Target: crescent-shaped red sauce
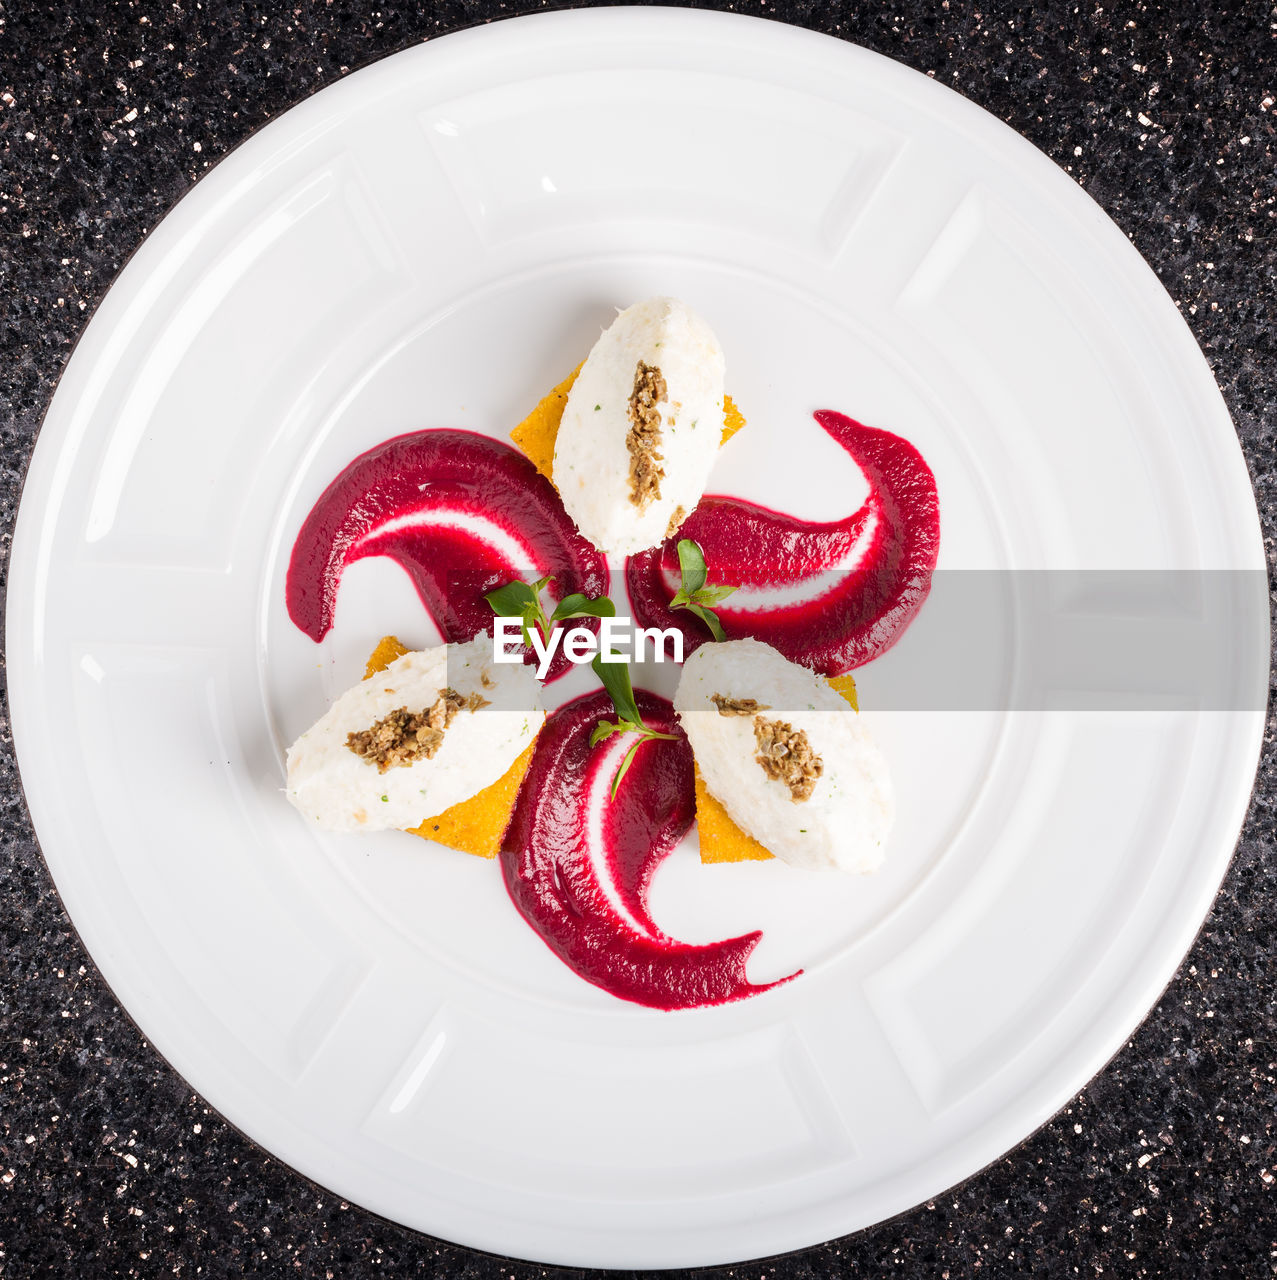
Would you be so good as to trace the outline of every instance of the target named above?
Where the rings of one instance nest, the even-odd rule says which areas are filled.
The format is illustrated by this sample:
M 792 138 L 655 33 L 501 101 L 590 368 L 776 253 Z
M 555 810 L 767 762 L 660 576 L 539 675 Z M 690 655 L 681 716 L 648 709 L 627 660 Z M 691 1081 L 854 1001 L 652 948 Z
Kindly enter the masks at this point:
M 446 641 L 463 642 L 493 629 L 494 615 L 483 594 L 510 581 L 554 575 L 548 591 L 555 598 L 578 591 L 592 597 L 608 592 L 606 559 L 577 532 L 554 489 L 525 456 L 499 441 L 467 431 L 437 428 L 392 438 L 356 458 L 335 478 L 311 509 L 294 544 L 286 582 L 286 604 L 292 621 L 318 643 L 331 629 L 342 573 L 353 562 L 371 556 L 389 556 L 408 573 L 424 605 Z M 552 681 L 570 668 L 567 660 L 557 653 L 546 675 Z M 571 624 L 597 627 L 597 620 L 582 619 Z
M 592 748 L 588 740 L 597 721 L 616 715 L 609 697 L 603 691 L 574 700 L 555 711 L 543 725 L 505 840 L 501 861 L 506 884 L 517 909 L 557 955 L 584 979 L 621 998 L 664 1010 L 726 1003 L 756 994 L 778 984 L 750 984 L 745 975 L 746 961 L 762 935 L 758 932 L 701 946 L 680 942 L 663 933 L 652 920 L 646 901 L 652 875 L 689 829 L 695 813 L 692 755 L 669 701 L 641 690 L 636 693 L 637 706 L 650 728 L 677 735 L 676 739 L 643 741 L 613 800 L 609 798 L 611 779 L 633 736 L 619 734 Z
M 819 411 L 814 418 L 859 466 L 869 484 L 869 495 L 858 509 L 840 521 L 814 524 L 737 498 L 707 495 L 682 525 L 677 537 L 694 539 L 702 549 L 712 583 L 738 585 L 738 589 L 714 608 L 729 639 L 751 636 L 772 645 L 788 658 L 827 676 L 844 673 L 877 657 L 893 645 L 926 599 L 939 549 L 939 506 L 934 476 L 917 450 L 904 439 L 832 411 Z M 680 584 L 675 538 L 658 547 L 631 557 L 626 564 L 627 587 L 637 624 L 682 630 L 685 655 L 711 638 L 704 624 L 686 611 L 669 609 L 668 602 Z

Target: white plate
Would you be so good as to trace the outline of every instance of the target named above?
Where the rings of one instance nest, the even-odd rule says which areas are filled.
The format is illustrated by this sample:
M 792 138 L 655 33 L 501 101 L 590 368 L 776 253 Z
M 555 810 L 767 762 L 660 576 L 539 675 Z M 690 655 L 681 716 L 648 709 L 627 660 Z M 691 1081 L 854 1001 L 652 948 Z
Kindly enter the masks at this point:
M 939 477 L 945 567 L 1263 567 L 1251 490 L 1224 404 L 1175 309 L 1123 236 L 1067 177 L 995 119 L 919 75 L 837 40 L 753 20 L 687 11 L 599 10 L 531 17 L 450 36 L 383 61 L 289 111 L 219 165 L 146 240 L 90 323 L 48 412 L 24 494 L 10 573 L 8 655 L 15 732 L 31 813 L 60 894 L 104 976 L 151 1041 L 212 1104 L 269 1151 L 344 1197 L 406 1224 L 476 1247 L 559 1263 L 647 1267 L 732 1261 L 806 1245 L 862 1227 L 931 1197 L 1005 1151 L 1057 1110 L 1120 1046 L 1173 973 L 1219 885 L 1244 812 L 1263 726 L 1261 713 L 869 714 L 893 764 L 902 812 L 889 864 L 877 878 L 831 882 L 769 864 L 701 868 L 690 841 L 657 876 L 655 917 L 689 941 L 763 927 L 751 973 L 762 979 L 803 963 L 803 979 L 730 1007 L 666 1015 L 616 1001 L 573 976 L 517 917 L 493 865 L 404 838 L 316 839 L 281 797 L 281 747 L 347 682 L 384 629 L 424 644 L 433 634 L 404 578 L 388 563 L 361 562 L 344 582 L 335 634 L 318 650 L 285 618 L 282 570 L 302 514 L 339 467 L 362 449 L 405 429 L 452 424 L 501 435 L 584 354 L 611 307 L 659 291 L 683 296 L 709 318 L 728 352 L 730 388 L 754 424 L 725 454 L 712 486 L 818 517 L 846 511 L 861 481 L 808 416 L 824 405 L 900 432 L 920 447 Z

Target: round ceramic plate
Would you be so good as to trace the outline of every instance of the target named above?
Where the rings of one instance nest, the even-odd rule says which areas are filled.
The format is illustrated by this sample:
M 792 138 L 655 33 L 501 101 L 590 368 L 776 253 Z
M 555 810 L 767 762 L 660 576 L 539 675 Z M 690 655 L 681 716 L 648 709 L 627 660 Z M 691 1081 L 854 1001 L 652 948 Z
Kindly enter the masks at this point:
M 848 44 L 761 21 L 687 11 L 621 9 L 539 15 L 450 36 L 380 62 L 287 112 L 215 168 L 146 240 L 89 324 L 47 414 L 23 497 L 12 561 L 7 640 L 14 731 L 33 823 L 66 908 L 106 979 L 150 1040 L 212 1105 L 273 1154 L 344 1197 L 413 1227 L 484 1249 L 564 1264 L 645 1267 L 726 1262 L 811 1244 L 875 1222 L 935 1195 L 1029 1135 L 1101 1067 L 1158 997 L 1208 908 L 1237 838 L 1261 741 L 1261 712 L 875 712 L 873 665 L 861 672 L 862 703 L 896 777 L 899 817 L 888 864 L 873 878 L 820 877 L 775 863 L 701 867 L 692 835 L 656 875 L 654 917 L 689 942 L 764 929 L 749 973 L 759 981 L 804 967 L 801 979 L 732 1006 L 665 1014 L 614 1000 L 569 971 L 516 915 L 494 865 L 400 835 L 328 839 L 311 831 L 281 795 L 283 749 L 360 670 L 383 631 L 423 646 L 436 637 L 405 577 L 388 562 L 360 562 L 346 575 L 333 634 L 317 647 L 288 622 L 282 576 L 300 520 L 329 480 L 360 450 L 408 429 L 454 425 L 501 436 L 583 356 L 615 307 L 658 292 L 682 296 L 711 321 L 727 353 L 730 390 L 752 423 L 723 453 L 710 487 L 822 519 L 858 503 L 864 480 L 810 419 L 827 406 L 908 437 L 933 465 L 942 501 L 941 568 L 1263 568 L 1254 501 L 1225 405 L 1177 312 L 1125 238 L 1066 176 L 992 117 L 917 74 Z M 926 632 L 926 609 L 896 652 Z

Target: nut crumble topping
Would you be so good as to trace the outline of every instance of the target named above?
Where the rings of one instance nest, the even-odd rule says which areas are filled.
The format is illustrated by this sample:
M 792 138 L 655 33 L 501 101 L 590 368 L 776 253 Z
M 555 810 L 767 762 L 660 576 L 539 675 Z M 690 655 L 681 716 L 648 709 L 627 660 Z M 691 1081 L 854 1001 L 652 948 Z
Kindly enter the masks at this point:
M 770 709 L 766 704 L 761 704 L 752 698 L 740 699 L 733 699 L 717 693 L 710 696 L 721 716 L 752 716 L 760 711 Z
M 666 532 L 666 537 L 671 538 L 676 534 L 688 515 L 685 507 L 679 505 L 672 514 Z
M 476 692 L 465 697 L 451 689 L 443 689 L 434 703 L 425 711 L 409 712 L 405 706 L 392 711 L 365 730 L 348 733 L 346 745 L 348 749 L 368 762 L 376 765 L 380 774 L 396 767 L 405 767 L 422 758 L 433 758 L 443 741 L 445 731 L 460 710 L 476 711 L 490 702 Z
M 823 774 L 823 763 L 811 748 L 805 730 L 795 731 L 789 723 L 778 720 L 769 720 L 757 714 L 753 722 L 758 753 L 755 757 L 768 777 L 782 782 L 789 788 L 792 802 L 802 802 L 810 798 L 817 779 Z
M 667 398 L 667 386 L 660 368 L 638 361 L 634 383 L 627 410 L 630 427 L 626 437 L 626 446 L 630 456 L 630 472 L 631 502 L 641 510 L 660 497 L 660 483 L 665 474 L 662 466 L 663 456 L 659 451 L 661 418 L 657 405 Z

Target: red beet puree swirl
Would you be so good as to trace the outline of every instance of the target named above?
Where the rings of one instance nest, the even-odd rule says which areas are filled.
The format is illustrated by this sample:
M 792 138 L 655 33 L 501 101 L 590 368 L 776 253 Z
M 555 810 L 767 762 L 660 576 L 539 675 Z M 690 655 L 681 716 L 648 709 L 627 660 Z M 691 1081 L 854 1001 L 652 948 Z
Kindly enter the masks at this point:
M 494 617 L 483 593 L 512 580 L 554 575 L 548 591 L 556 599 L 577 590 L 593 597 L 609 590 L 605 558 L 576 531 L 552 486 L 525 456 L 500 441 L 463 430 L 435 429 L 395 437 L 357 457 L 331 483 L 310 511 L 295 542 L 287 575 L 286 598 L 290 619 L 318 643 L 331 628 L 341 575 L 349 564 L 369 556 L 390 556 L 407 571 L 425 607 L 447 642 L 465 642 L 481 632 L 492 633 Z M 571 666 L 559 653 L 546 676 L 554 680 Z M 591 625 L 590 620 L 576 620 L 570 625 Z
M 653 873 L 690 827 L 695 813 L 692 756 L 669 701 L 642 691 L 636 693 L 637 706 L 650 728 L 679 735 L 676 739 L 643 742 L 614 799 L 609 800 L 610 781 L 633 737 L 619 735 L 591 748 L 588 738 L 598 720 L 616 715 L 609 697 L 603 691 L 577 699 L 556 710 L 544 724 L 506 836 L 501 861 L 507 887 L 518 910 L 557 955 L 584 979 L 621 998 L 664 1010 L 724 1003 L 757 994 L 776 984 L 753 985 L 745 977 L 745 962 L 762 935 L 758 932 L 704 946 L 682 943 L 664 934 L 654 923 L 647 908 L 647 892 Z
M 788 658 L 828 676 L 843 673 L 880 655 L 896 641 L 926 599 L 939 548 L 939 508 L 934 476 L 917 450 L 904 439 L 832 411 L 819 411 L 814 418 L 859 466 L 869 483 L 869 495 L 859 509 L 839 522 L 811 523 L 732 497 L 707 495 L 684 523 L 677 537 L 694 539 L 703 549 L 711 583 L 733 584 L 742 588 L 714 607 L 729 638 L 755 637 L 772 645 Z M 685 611 L 670 611 L 668 602 L 680 583 L 675 539 L 636 555 L 627 562 L 627 585 L 636 620 L 646 626 L 680 627 L 686 654 L 711 637 L 702 623 Z

